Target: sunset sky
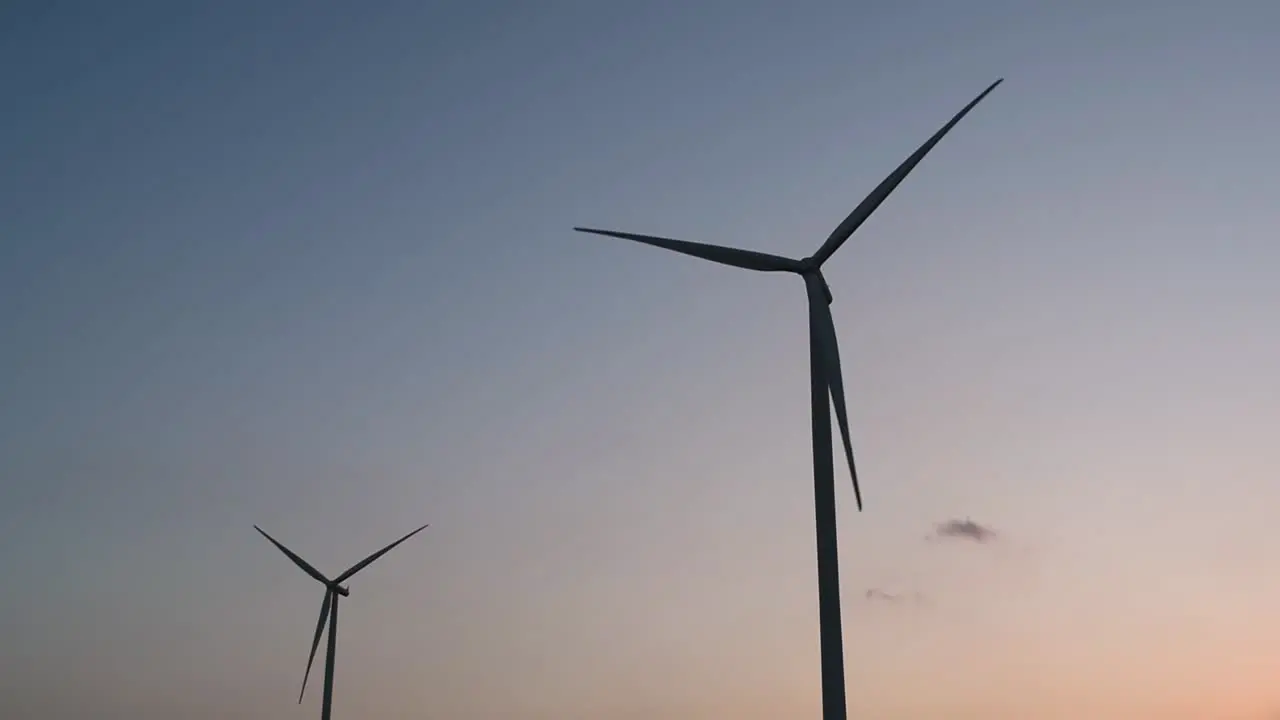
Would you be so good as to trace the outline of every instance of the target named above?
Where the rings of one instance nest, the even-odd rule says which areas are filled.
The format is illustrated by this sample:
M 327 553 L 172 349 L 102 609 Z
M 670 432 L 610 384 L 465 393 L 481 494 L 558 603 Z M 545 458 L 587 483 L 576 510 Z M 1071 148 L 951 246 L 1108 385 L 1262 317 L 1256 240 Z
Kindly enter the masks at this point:
M 0 3 L 0 716 L 8 720 L 271 720 L 316 717 L 320 683 L 295 703 L 323 590 L 252 530 L 255 522 L 330 575 L 425 522 L 432 526 L 353 579 L 339 625 L 335 717 L 368 720 L 764 720 L 820 717 L 805 290 L 797 277 L 755 274 L 572 230 L 586 224 L 805 257 L 911 151 L 995 78 L 1006 77 L 827 264 L 866 511 L 856 513 L 846 470 L 837 465 L 849 717 L 888 720 L 1275 720 L 1280 706 L 1280 164 L 1280 4 L 994 0 L 876 3 L 731 0 L 624 2 L 28 2 Z M 996 533 L 986 542 L 936 536 L 938 523 L 969 518 Z

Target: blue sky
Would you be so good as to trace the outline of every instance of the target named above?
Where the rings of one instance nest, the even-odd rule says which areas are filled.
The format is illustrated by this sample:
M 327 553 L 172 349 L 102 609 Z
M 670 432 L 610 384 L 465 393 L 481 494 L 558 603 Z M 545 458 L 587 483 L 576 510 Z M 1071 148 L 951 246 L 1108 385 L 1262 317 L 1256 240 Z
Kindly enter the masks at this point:
M 1280 422 L 1276 188 L 1280 5 L 1244 1 L 1200 8 L 1159 3 L 909 2 L 886 6 L 701 1 L 692 3 L 8 3 L 0 13 L 0 331 L 0 599 L 0 714 L 10 718 L 311 717 L 319 698 L 292 705 L 321 590 L 252 531 L 255 522 L 332 574 L 425 521 L 433 526 L 355 579 L 341 622 L 336 711 L 368 718 L 813 717 L 819 702 L 803 287 L 794 277 L 760 276 L 570 230 L 586 224 L 806 256 L 886 173 L 992 79 L 1008 79 L 953 132 L 827 265 L 867 511 L 858 515 L 838 473 L 850 714 L 881 717 L 1261 718 L 1276 708 L 1279 581 L 1269 511 L 1280 499 L 1273 428 Z M 934 522 L 969 515 L 1001 532 L 991 545 L 924 542 Z M 910 607 L 863 601 L 871 586 L 924 595 Z

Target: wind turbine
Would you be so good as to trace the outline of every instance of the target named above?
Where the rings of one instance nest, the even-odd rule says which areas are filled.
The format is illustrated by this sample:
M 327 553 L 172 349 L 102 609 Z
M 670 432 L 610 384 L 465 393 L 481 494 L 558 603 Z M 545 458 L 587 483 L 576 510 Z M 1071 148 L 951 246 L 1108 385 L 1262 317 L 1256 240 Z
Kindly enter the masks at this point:
M 326 577 L 295 553 L 276 540 L 255 524 L 254 528 L 304 571 L 326 588 L 299 698 L 301 702 L 319 643 L 327 622 L 329 631 L 328 635 L 322 710 L 322 720 L 330 720 L 331 714 L 337 624 L 338 596 L 348 597 L 351 592 L 341 584 L 395 547 L 427 527 L 423 525 L 361 561 L 331 580 Z
M 810 349 L 813 465 L 814 477 L 823 708 L 824 720 L 843 720 L 846 716 L 837 545 L 837 531 L 829 395 L 834 406 L 859 512 L 863 508 L 850 439 L 836 334 L 829 307 L 833 297 L 821 270 L 823 265 L 949 131 L 1003 81 L 1001 77 L 970 102 L 887 177 L 845 218 L 813 256 L 799 260 L 765 253 L 654 236 L 578 227 L 576 231 L 625 239 L 740 268 L 765 272 L 788 272 L 802 276 L 808 294 Z

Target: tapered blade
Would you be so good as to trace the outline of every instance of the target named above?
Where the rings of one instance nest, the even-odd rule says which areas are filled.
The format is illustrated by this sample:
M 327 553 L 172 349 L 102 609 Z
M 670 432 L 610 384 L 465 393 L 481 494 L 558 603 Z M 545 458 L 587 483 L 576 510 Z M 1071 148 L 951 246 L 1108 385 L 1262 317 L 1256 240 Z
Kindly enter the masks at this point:
M 329 617 L 331 600 L 333 596 L 333 590 L 327 589 L 325 594 L 308 661 L 306 670 L 299 697 L 299 704 L 301 704 L 310 670 L 313 664 L 320 640 L 325 629 L 326 623 Z
M 816 333 L 824 373 L 835 412 L 846 458 L 851 476 L 858 510 L 862 511 L 862 501 L 850 437 L 848 417 L 845 399 L 837 337 L 829 306 L 819 288 L 815 287 L 816 283 L 811 283 L 809 294 L 809 301 L 815 317 Z
M 427 527 L 429 525 L 424 525 L 411 532 L 356 564 L 336 578 L 333 583 L 337 584 L 342 583 L 392 549 Z
M 1002 78 L 993 83 L 960 111 L 875 188 L 832 233 L 813 258 L 820 264 L 828 259 L 879 206 L 946 134 L 980 102 L 1002 82 Z
M 630 240 L 735 267 L 766 272 L 797 271 L 799 267 L 798 261 L 783 257 L 759 252 L 714 245 L 690 242 L 660 237 L 604 230 L 576 227 L 575 231 Z
M 274 545 L 297 565 L 315 579 L 323 584 L 328 585 L 329 581 L 325 576 L 292 551 L 276 540 L 259 527 L 254 524 L 254 528 Z

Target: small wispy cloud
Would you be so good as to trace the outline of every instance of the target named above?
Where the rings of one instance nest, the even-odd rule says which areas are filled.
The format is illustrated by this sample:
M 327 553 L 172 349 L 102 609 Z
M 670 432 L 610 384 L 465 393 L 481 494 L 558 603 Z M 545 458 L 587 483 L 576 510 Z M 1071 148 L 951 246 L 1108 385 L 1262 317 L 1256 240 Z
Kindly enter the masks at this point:
M 994 541 L 998 536 L 993 528 L 973 521 L 966 517 L 964 520 L 952 519 L 936 525 L 934 535 L 930 538 L 937 539 L 953 539 L 970 541 L 982 544 Z
M 868 602 L 884 602 L 892 604 L 902 604 L 910 602 L 916 604 L 920 604 L 924 602 L 924 598 L 922 594 L 917 592 L 911 594 L 890 592 L 879 588 L 871 588 L 865 591 L 865 597 Z

